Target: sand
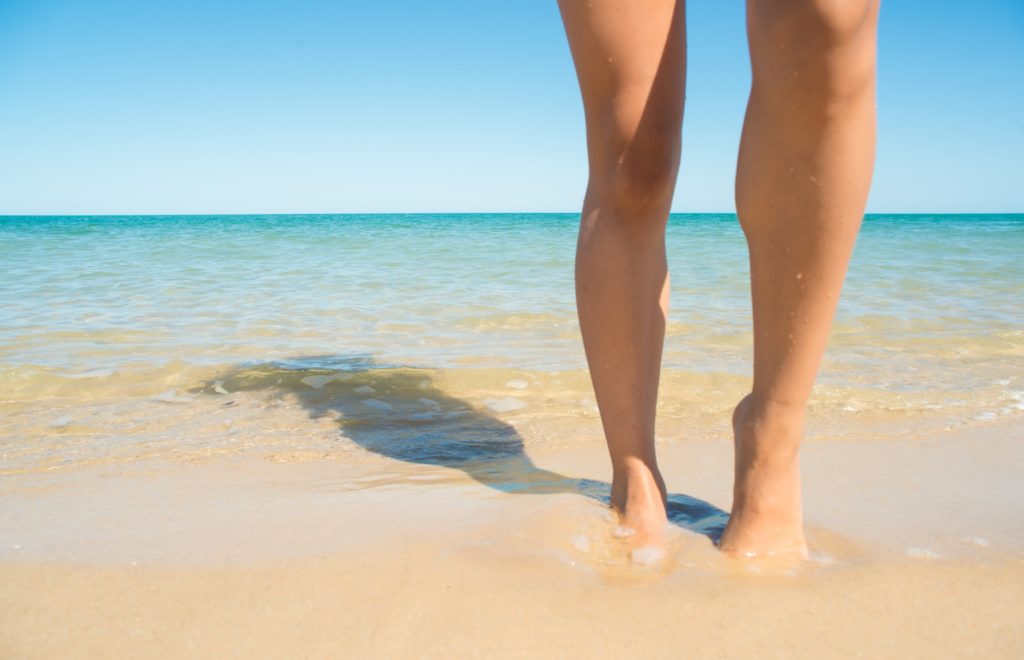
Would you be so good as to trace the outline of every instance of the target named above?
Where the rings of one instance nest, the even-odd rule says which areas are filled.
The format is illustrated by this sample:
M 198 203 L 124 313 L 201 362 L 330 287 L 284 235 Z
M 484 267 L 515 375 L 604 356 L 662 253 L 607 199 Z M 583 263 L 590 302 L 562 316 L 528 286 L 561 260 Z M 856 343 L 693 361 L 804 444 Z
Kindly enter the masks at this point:
M 708 657 L 1022 657 L 1024 648 L 1024 432 L 1008 423 L 912 441 L 807 443 L 802 457 L 811 560 L 793 565 L 731 560 L 719 555 L 707 535 L 729 506 L 729 443 L 704 441 L 662 447 L 661 459 L 675 505 L 672 548 L 667 564 L 654 568 L 630 564 L 626 542 L 613 536 L 615 522 L 599 498 L 608 470 L 602 446 L 531 452 L 529 463 L 455 467 L 404 462 L 374 454 L 356 462 L 225 458 L 173 462 L 163 460 L 6 476 L 0 487 L 0 657 L 405 657 L 409 656 Z M 513 481 L 481 477 L 501 469 L 519 473 Z

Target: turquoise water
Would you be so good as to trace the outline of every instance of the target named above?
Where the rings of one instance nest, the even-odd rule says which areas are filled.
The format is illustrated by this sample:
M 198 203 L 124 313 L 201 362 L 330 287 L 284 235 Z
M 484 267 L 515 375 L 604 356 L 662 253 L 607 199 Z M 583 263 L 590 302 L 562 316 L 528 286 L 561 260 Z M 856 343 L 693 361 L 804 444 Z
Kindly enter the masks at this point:
M 14 445 L 70 426 L 54 423 L 57 408 L 78 420 L 87 406 L 120 405 L 145 398 L 183 399 L 219 374 L 271 365 L 301 374 L 383 368 L 422 369 L 448 377 L 464 400 L 493 395 L 509 374 L 521 373 L 529 385 L 547 381 L 549 387 L 508 388 L 538 416 L 559 414 L 565 402 L 551 393 L 573 388 L 571 398 L 593 412 L 575 313 L 572 275 L 578 214 L 421 214 L 395 215 L 116 217 L 0 217 L 0 397 L 12 420 L 5 441 Z M 1024 277 L 1024 215 L 875 215 L 867 218 L 856 248 L 816 396 L 819 403 L 864 416 L 898 410 L 912 416 L 943 410 L 943 424 L 978 422 L 1020 413 L 1024 388 L 1024 310 L 1019 299 Z M 751 338 L 745 243 L 734 216 L 721 214 L 673 215 L 667 236 L 673 298 L 665 350 L 664 406 L 668 417 L 687 418 L 687 401 L 704 401 L 706 410 L 724 409 L 749 379 Z

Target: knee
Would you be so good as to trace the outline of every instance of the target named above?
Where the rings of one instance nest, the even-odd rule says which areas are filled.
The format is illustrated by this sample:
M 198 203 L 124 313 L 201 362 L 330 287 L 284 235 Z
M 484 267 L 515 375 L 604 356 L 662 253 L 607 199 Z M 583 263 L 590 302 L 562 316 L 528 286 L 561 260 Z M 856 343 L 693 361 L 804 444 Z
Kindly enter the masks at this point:
M 609 172 L 609 190 L 611 201 L 620 208 L 640 211 L 649 210 L 658 212 L 670 206 L 676 183 L 679 167 L 681 138 L 679 131 L 665 130 L 652 135 L 635 138 L 621 154 Z
M 841 50 L 861 40 L 873 30 L 874 20 L 879 0 L 751 0 L 748 21 L 753 38 L 767 41 L 778 49 L 798 53 L 822 55 Z
M 635 122 L 607 122 L 593 141 L 602 145 L 591 158 L 591 188 L 600 198 L 603 205 L 608 206 L 620 216 L 640 221 L 649 216 L 659 216 L 670 207 L 679 169 L 681 145 L 681 112 L 660 118 L 648 115 Z
M 873 83 L 875 62 L 875 35 L 877 23 L 878 0 L 750 0 L 748 22 L 755 83 L 764 82 L 765 89 L 788 95 L 810 92 L 834 98 L 861 92 Z

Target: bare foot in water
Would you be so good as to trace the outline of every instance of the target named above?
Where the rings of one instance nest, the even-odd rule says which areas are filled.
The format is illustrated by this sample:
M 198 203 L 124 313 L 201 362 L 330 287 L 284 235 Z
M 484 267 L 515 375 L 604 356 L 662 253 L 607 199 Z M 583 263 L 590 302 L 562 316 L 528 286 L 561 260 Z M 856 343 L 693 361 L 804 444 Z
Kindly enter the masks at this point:
M 612 485 L 611 503 L 619 518 L 619 527 L 616 531 L 616 535 L 629 538 L 629 544 L 632 549 L 631 558 L 635 563 L 654 564 L 664 558 L 667 546 L 666 488 L 657 466 L 651 467 L 638 459 L 627 459 L 624 465 L 615 470 Z
M 734 498 L 729 520 L 718 545 L 725 554 L 745 557 L 780 555 L 807 557 L 807 548 L 803 532 L 798 451 L 803 429 L 804 406 L 789 406 L 773 403 L 761 404 L 748 394 L 737 406 L 733 415 L 735 454 Z

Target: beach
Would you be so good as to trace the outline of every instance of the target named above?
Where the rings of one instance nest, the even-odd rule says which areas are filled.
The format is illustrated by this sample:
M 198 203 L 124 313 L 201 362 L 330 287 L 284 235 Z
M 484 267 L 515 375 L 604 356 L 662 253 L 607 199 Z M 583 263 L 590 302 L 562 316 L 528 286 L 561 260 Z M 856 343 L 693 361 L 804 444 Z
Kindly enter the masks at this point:
M 860 236 L 808 416 L 808 435 L 801 456 L 810 559 L 795 563 L 727 559 L 714 548 L 731 503 L 732 449 L 728 415 L 749 387 L 751 331 L 745 245 L 734 215 L 672 215 L 667 234 L 672 293 L 658 410 L 657 449 L 670 494 L 671 546 L 664 564 L 632 562 L 607 503 L 610 471 L 575 317 L 572 276 L 576 214 L 417 214 L 405 215 L 86 217 L 0 218 L 0 262 L 11 275 L 0 288 L 0 594 L 0 655 L 12 657 L 198 656 L 594 656 L 853 657 L 1020 657 L 1024 646 L 1024 317 L 1018 295 L 1024 276 L 1024 215 L 869 215 Z

